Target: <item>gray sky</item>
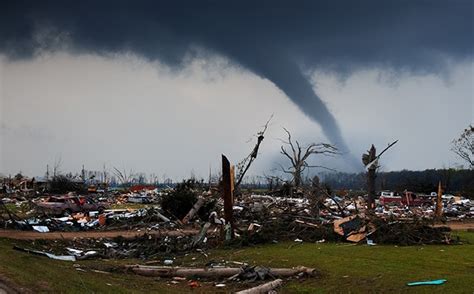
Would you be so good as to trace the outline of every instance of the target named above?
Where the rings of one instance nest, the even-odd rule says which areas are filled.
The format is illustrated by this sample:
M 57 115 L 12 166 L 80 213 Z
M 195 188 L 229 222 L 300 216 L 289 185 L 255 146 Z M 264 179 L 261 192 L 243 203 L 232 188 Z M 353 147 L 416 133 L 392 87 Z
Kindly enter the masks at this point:
M 384 159 L 384 169 L 419 169 L 451 166 L 457 162 L 449 150 L 450 141 L 473 121 L 473 25 L 474 2 L 465 0 L 355 1 L 322 1 L 304 0 L 295 4 L 289 1 L 196 1 L 57 0 L 41 1 L 0 1 L 0 92 L 1 112 L 0 172 L 42 174 L 45 166 L 61 159 L 65 171 L 78 170 L 83 163 L 89 169 L 98 169 L 104 165 L 168 175 L 177 178 L 188 176 L 192 170 L 199 175 L 207 175 L 209 166 L 217 168 L 220 153 L 227 153 L 234 162 L 244 157 L 255 143 L 247 142 L 272 113 L 276 116 L 252 173 L 269 172 L 279 159 L 277 138 L 283 136 L 282 126 L 288 127 L 301 142 L 329 141 L 343 150 L 346 156 L 336 159 L 320 159 L 324 164 L 342 170 L 361 170 L 360 156 L 373 142 L 380 148 L 396 138 L 401 141 Z
M 1 172 L 5 174 L 21 171 L 31 175 L 43 175 L 46 165 L 61 159 L 63 171 L 78 171 L 84 163 L 86 168 L 99 170 L 105 165 L 168 176 L 178 179 L 194 173 L 206 177 L 210 166 L 215 170 L 219 165 L 219 155 L 225 152 L 235 163 L 249 153 L 255 141 L 253 137 L 273 112 L 274 118 L 251 174 L 270 173 L 277 165 L 280 142 L 275 139 L 284 137 L 283 125 L 304 143 L 327 141 L 318 125 L 309 119 L 272 83 L 220 57 L 194 60 L 181 71 L 175 71 L 157 62 L 151 62 L 132 54 L 103 57 L 95 55 L 73 55 L 63 52 L 41 54 L 32 59 L 12 61 L 2 56 L 0 65 L 1 137 Z M 461 130 L 474 121 L 473 63 L 451 64 L 445 75 L 414 75 L 409 73 L 395 76 L 386 71 L 372 70 L 358 71 L 343 81 L 336 75 L 315 71 L 310 74 L 312 83 L 338 121 L 353 154 L 359 157 L 372 142 L 380 148 L 395 139 L 401 140 L 382 161 L 385 170 L 416 169 L 449 167 L 459 162 L 450 151 L 450 142 Z M 350 169 L 342 158 L 324 159 L 325 165 L 343 170 Z

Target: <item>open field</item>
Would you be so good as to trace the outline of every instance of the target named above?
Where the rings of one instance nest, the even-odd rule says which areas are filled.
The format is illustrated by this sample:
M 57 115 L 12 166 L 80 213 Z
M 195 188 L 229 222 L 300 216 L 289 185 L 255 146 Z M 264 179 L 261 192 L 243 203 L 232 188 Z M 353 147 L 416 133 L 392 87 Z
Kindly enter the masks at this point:
M 282 293 L 385 293 L 406 293 L 473 293 L 474 287 L 472 280 L 474 273 L 474 233 L 466 232 L 457 232 L 465 244 L 452 246 L 442 245 L 398 247 L 391 245 L 376 246 L 354 245 L 345 243 L 299 244 L 291 242 L 238 249 L 219 249 L 210 251 L 208 258 L 198 253 L 176 258 L 175 265 L 198 266 L 213 260 L 241 261 L 253 264 L 274 267 L 289 267 L 301 265 L 318 269 L 320 273 L 319 277 L 302 281 L 294 280 L 285 283 Z M 113 266 L 141 262 L 136 260 L 101 260 L 70 262 L 57 261 L 12 250 L 14 244 L 26 245 L 25 241 L 1 238 L 0 243 L 0 275 L 11 282 L 17 286 L 29 289 L 33 292 L 103 292 L 114 293 L 151 291 L 161 293 L 192 292 L 185 281 L 171 286 L 168 280 L 144 277 L 116 272 L 107 274 L 93 271 L 93 269 L 107 270 Z M 441 278 L 449 280 L 445 285 L 436 286 L 406 287 L 407 282 Z M 193 290 L 195 292 L 218 292 L 212 282 L 201 283 L 201 287 Z M 228 285 L 222 292 L 245 288 L 245 284 Z M 79 264 L 81 271 L 77 270 Z

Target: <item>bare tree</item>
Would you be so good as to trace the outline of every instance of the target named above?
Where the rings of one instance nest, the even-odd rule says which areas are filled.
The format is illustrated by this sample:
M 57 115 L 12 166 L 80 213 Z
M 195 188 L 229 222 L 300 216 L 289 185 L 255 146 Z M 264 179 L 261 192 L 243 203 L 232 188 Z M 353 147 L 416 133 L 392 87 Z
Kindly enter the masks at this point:
M 471 125 L 463 131 L 459 138 L 453 140 L 451 150 L 456 154 L 464 161 L 468 164 L 468 168 L 474 169 L 474 126 Z
M 56 158 L 54 163 L 53 170 L 53 177 L 55 177 L 59 175 L 60 174 L 60 170 L 62 163 L 62 159 L 60 155 L 59 158 Z
M 122 185 L 125 185 L 130 183 L 133 177 L 133 172 L 132 170 L 127 174 L 126 170 L 121 171 L 115 167 L 113 167 L 114 169 L 114 173 L 117 178 Z
M 103 183 L 108 185 L 110 180 L 108 175 L 109 175 L 108 171 L 107 170 L 106 165 L 104 162 L 103 167 L 102 173 L 103 177 L 102 181 Z
M 151 173 L 149 177 L 150 184 L 157 185 L 159 182 L 159 178 L 155 173 Z
M 293 183 L 295 187 L 300 187 L 302 183 L 302 174 L 306 169 L 311 168 L 322 168 L 332 170 L 332 169 L 323 166 L 315 165 L 309 165 L 307 161 L 311 155 L 323 154 L 324 155 L 334 155 L 339 154 L 338 149 L 334 146 L 328 143 L 312 143 L 307 146 L 301 146 L 297 140 L 293 141 L 290 133 L 285 127 L 284 129 L 288 137 L 287 141 L 280 140 L 285 144 L 281 146 L 281 152 L 285 157 L 289 159 L 291 166 L 285 169 L 281 166 L 283 172 L 292 175 L 293 179 Z M 292 150 L 290 151 L 287 150 L 288 146 Z
M 84 167 L 84 165 L 82 165 L 81 173 L 80 178 L 85 184 L 86 182 L 86 171 Z

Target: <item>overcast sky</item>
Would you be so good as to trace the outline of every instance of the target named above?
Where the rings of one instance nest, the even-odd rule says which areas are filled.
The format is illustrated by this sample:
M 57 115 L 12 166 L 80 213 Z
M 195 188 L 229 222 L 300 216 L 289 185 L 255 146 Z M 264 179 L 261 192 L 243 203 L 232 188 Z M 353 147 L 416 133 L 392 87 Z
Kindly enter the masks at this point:
M 383 170 L 418 169 L 451 167 L 461 163 L 450 150 L 450 142 L 474 120 L 474 80 L 472 52 L 472 1 L 456 1 L 451 5 L 438 0 L 430 7 L 423 2 L 375 8 L 384 18 L 355 11 L 351 17 L 344 7 L 351 2 L 338 1 L 334 7 L 314 7 L 314 11 L 279 3 L 270 14 L 265 7 L 239 7 L 235 13 L 226 7 L 215 7 L 207 11 L 200 7 L 191 7 L 185 12 L 208 13 L 204 19 L 216 17 L 233 35 L 222 35 L 210 21 L 192 17 L 176 24 L 172 18 L 154 16 L 150 26 L 143 30 L 143 23 L 149 16 L 145 9 L 134 8 L 127 19 L 117 23 L 124 11 L 111 7 L 95 7 L 87 23 L 81 14 L 52 1 L 41 5 L 21 1 L 18 5 L 6 5 L 0 14 L 0 71 L 0 173 L 13 174 L 20 171 L 29 175 L 43 175 L 47 164 L 62 160 L 62 171 L 79 171 L 83 164 L 89 170 L 117 167 L 180 179 L 195 174 L 206 178 L 210 167 L 215 172 L 219 167 L 220 154 L 225 153 L 235 164 L 247 155 L 255 143 L 255 135 L 270 116 L 274 116 L 251 174 L 270 174 L 282 160 L 279 151 L 284 126 L 302 143 L 332 142 L 345 151 L 347 156 L 335 158 L 314 158 L 315 162 L 343 171 L 353 171 L 362 167 L 360 156 L 373 142 L 380 150 L 395 139 L 401 140 L 382 160 Z M 160 3 L 158 10 L 176 14 L 175 7 L 165 7 Z M 293 23 L 281 27 L 275 21 L 279 18 Z M 339 25 L 329 16 L 346 16 Z M 93 24 L 100 17 L 115 23 Z M 260 10 L 266 13 L 254 16 L 244 12 Z M 95 2 L 83 1 L 85 7 Z M 367 6 L 377 2 L 364 1 Z

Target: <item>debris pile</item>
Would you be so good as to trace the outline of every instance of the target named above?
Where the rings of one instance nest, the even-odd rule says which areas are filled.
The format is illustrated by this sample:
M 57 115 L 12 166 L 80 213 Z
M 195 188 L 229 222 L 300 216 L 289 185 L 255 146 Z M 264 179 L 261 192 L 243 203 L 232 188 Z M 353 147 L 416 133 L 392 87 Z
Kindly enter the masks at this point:
M 458 240 L 453 239 L 450 233 L 451 231 L 449 227 L 434 227 L 432 223 L 424 219 L 413 219 L 409 221 L 401 221 L 395 220 L 389 221 L 376 218 L 372 220 L 376 229 L 370 237 L 373 240 L 377 243 L 384 244 L 416 245 L 429 244 L 452 244 L 457 242 Z
M 208 233 L 222 237 L 230 244 L 245 245 L 297 239 L 309 242 L 316 242 L 321 240 L 359 242 L 369 239 L 381 244 L 386 243 L 409 245 L 414 244 L 436 244 L 453 242 L 445 229 L 433 228 L 434 205 L 424 201 L 422 206 L 409 205 L 390 195 L 391 202 L 384 199 L 379 200 L 373 212 L 368 213 L 364 197 L 343 197 L 324 195 L 315 201 L 308 197 L 276 197 L 268 195 L 242 194 L 235 201 L 232 208 L 234 222 L 231 227 L 224 218 L 224 205 L 219 190 L 201 191 L 195 182 L 187 182 L 174 190 L 169 190 L 165 193 L 159 193 L 155 190 L 147 190 L 157 197 L 161 197 L 163 201 L 136 209 L 115 209 L 89 210 L 107 204 L 107 208 L 114 205 L 112 201 L 119 204 L 124 200 L 124 194 L 100 195 L 101 199 L 89 200 L 91 196 L 85 197 L 72 195 L 48 197 L 40 201 L 28 201 L 29 205 L 44 208 L 53 203 L 54 208 L 61 207 L 65 212 L 61 215 L 56 215 L 40 210 L 29 209 L 25 217 L 21 218 L 11 213 L 3 214 L 2 227 L 15 229 L 32 230 L 45 233 L 55 231 L 112 230 L 140 230 L 144 232 L 159 232 L 163 230 L 173 231 L 182 228 L 193 228 L 198 233 L 189 240 L 188 245 L 179 247 L 193 248 L 207 242 Z M 458 219 L 471 218 L 474 213 L 474 205 L 470 200 L 453 196 L 442 196 L 445 216 L 452 219 L 454 214 Z M 58 206 L 57 202 L 66 204 L 68 200 L 83 210 L 76 212 L 68 211 L 73 206 Z M 236 238 L 230 242 L 232 228 Z M 22 205 L 26 202 L 16 202 Z
M 150 207 L 139 209 L 116 209 L 104 210 L 101 214 L 99 211 L 79 212 L 68 215 L 56 217 L 42 214 L 24 219 L 12 218 L 3 221 L 2 227 L 7 228 L 25 230 L 35 230 L 40 232 L 61 231 L 109 230 L 119 230 L 146 229 L 150 230 L 167 229 L 173 228 L 177 226 L 177 222 L 173 222 L 155 207 Z

